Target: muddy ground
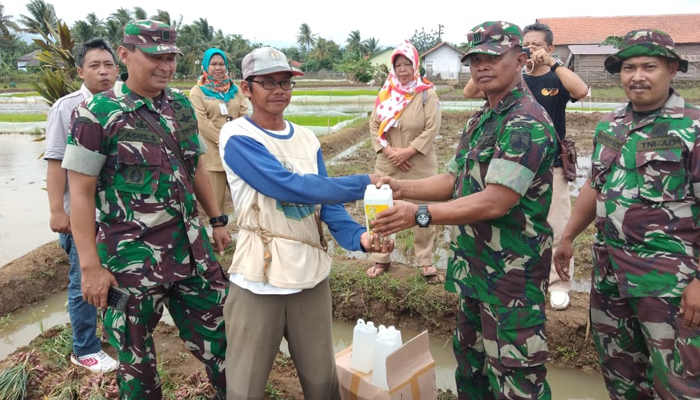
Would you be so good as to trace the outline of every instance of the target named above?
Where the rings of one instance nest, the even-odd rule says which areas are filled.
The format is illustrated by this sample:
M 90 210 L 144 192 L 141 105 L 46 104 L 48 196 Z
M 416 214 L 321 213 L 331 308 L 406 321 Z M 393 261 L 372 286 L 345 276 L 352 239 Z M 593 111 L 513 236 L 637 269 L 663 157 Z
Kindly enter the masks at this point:
M 394 263 L 390 271 L 379 279 L 368 279 L 364 273 L 370 261 L 350 259 L 341 249 L 333 253 L 334 265 L 331 276 L 334 315 L 338 319 L 350 321 L 363 317 L 418 331 L 428 329 L 431 335 L 447 339 L 451 334 L 455 323 L 456 296 L 445 292 L 440 283 L 444 278 L 444 269 L 436 280 L 425 282 L 416 268 Z M 42 399 L 62 383 L 67 387 L 69 382 L 82 399 L 99 393 L 109 398 L 114 373 L 98 379 L 74 367 L 68 361 L 71 346 L 65 344 L 65 338 L 71 339 L 69 327 L 57 327 L 47 331 L 26 348 L 20 349 L 0 364 L 0 371 L 33 349 L 35 353 L 29 364 L 35 366 L 29 399 Z M 65 290 L 68 282 L 68 260 L 56 241 L 40 247 L 0 269 L 0 317 L 37 302 L 51 294 Z M 575 293 L 572 297 L 572 306 L 565 312 L 549 312 L 547 327 L 552 364 L 597 371 L 597 361 L 588 331 L 588 298 L 586 294 Z M 211 393 L 211 388 L 202 381 L 202 366 L 186 351 L 174 328 L 161 323 L 156 332 L 155 339 L 158 351 L 158 363 L 163 379 L 167 398 L 204 398 Z M 303 399 L 292 361 L 280 355 L 271 374 L 268 395 L 270 399 Z M 366 123 L 320 138 L 325 158 L 329 160 L 350 146 L 367 141 L 369 128 Z M 467 116 L 459 113 L 444 113 L 440 134 L 435 143 L 439 159 L 444 162 L 451 157 Z M 567 128 L 570 137 L 577 139 L 580 156 L 590 154 L 593 130 L 602 113 L 585 114 L 569 113 Z M 374 153 L 366 142 L 346 159 L 328 163 L 329 175 L 373 172 Z M 589 240 L 583 239 L 577 246 L 577 276 L 585 278 L 590 272 Z M 347 204 L 347 208 L 358 221 L 363 221 L 360 204 Z M 407 237 L 402 246 L 407 253 L 411 254 L 411 240 Z M 230 252 L 220 261 L 226 266 L 231 258 Z M 446 247 L 446 243 L 438 241 L 437 246 Z M 55 347 L 63 344 L 62 351 L 56 351 Z M 109 346 L 105 346 L 108 352 L 115 353 Z M 228 227 L 234 232 L 235 223 Z M 447 394 L 444 398 L 455 398 Z

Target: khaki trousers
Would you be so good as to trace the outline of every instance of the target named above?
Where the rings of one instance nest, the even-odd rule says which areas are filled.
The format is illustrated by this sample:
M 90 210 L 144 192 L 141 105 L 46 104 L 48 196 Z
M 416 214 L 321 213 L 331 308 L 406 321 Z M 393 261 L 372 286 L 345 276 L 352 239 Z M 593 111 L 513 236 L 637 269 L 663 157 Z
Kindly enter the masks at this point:
M 571 204 L 568 183 L 564 177 L 563 168 L 552 168 L 553 174 L 553 188 L 552 199 L 547 220 L 552 227 L 554 235 L 553 240 L 552 255 L 554 255 L 560 242 L 562 234 L 568 221 L 571 216 Z M 554 291 L 562 291 L 569 292 L 571 287 L 571 280 L 567 282 L 562 281 L 556 271 L 554 260 L 552 260 L 549 278 L 549 292 Z M 574 268 L 574 261 L 572 257 L 569 267 L 569 275 L 573 280 Z
M 229 191 L 228 183 L 225 171 L 208 171 L 209 178 L 216 201 L 220 211 L 223 215 L 227 213 L 225 206 L 226 196 Z M 216 217 L 215 215 L 210 217 Z
M 331 298 L 329 282 L 327 278 L 315 287 L 290 295 L 258 295 L 232 284 L 224 309 L 227 342 L 226 361 L 227 400 L 262 399 L 273 363 L 283 337 L 288 341 L 291 357 L 296 367 L 304 395 L 305 400 L 340 400 L 339 387 L 333 350 L 331 326 Z

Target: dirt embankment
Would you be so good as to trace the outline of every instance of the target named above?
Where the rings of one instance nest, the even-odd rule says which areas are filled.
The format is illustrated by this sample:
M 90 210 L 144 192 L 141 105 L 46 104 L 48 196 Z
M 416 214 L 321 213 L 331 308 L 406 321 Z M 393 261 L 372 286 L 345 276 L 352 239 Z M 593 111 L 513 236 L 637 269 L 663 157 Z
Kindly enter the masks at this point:
M 457 297 L 443 289 L 439 278 L 432 282 L 426 282 L 415 268 L 395 263 L 387 274 L 379 279 L 368 279 L 364 272 L 370 261 L 348 259 L 342 250 L 333 254 L 334 261 L 331 277 L 335 318 L 351 321 L 361 317 L 378 320 L 406 329 L 420 330 L 428 329 L 433 336 L 448 338 L 454 329 Z M 34 368 L 29 399 L 41 399 L 62 384 L 82 398 L 99 393 L 110 399 L 114 375 L 110 374 L 98 379 L 74 367 L 67 361 L 70 354 L 70 327 L 58 327 L 49 330 L 35 340 L 28 348 L 20 349 L 10 358 L 0 363 L 0 371 L 30 350 L 36 351 L 31 364 Z M 43 299 L 50 294 L 65 290 L 68 282 L 68 262 L 63 250 L 53 241 L 0 268 L 0 317 Z M 565 312 L 548 312 L 547 332 L 553 364 L 597 370 L 597 362 L 587 327 L 588 317 L 588 296 L 578 293 L 573 295 L 571 307 Z M 175 328 L 161 324 L 155 334 L 158 352 L 158 360 L 166 398 L 204 398 L 212 393 L 211 388 L 203 381 L 201 364 L 192 357 L 179 339 Z M 293 364 L 290 359 L 279 356 L 274 366 L 267 392 L 269 399 L 303 399 Z M 464 114 L 444 113 L 440 134 L 435 143 L 437 154 L 442 164 L 452 156 L 462 128 L 467 118 Z M 355 144 L 368 140 L 367 124 L 320 138 L 324 155 L 328 159 Z M 375 156 L 370 146 L 365 144 L 347 158 L 328 167 L 330 176 L 373 171 Z M 595 125 L 602 115 L 568 113 L 568 135 L 578 140 L 580 154 L 590 154 L 590 143 Z M 410 259 L 412 238 L 398 235 L 397 240 Z M 362 221 L 361 207 L 348 203 L 347 208 L 358 221 Z M 588 253 L 585 243 L 578 243 L 577 255 Z M 232 260 L 230 251 L 221 261 L 224 266 Z M 446 248 L 447 244 L 440 238 L 436 246 Z M 106 345 L 106 350 L 114 354 L 113 349 Z M 235 230 L 235 224 L 231 224 L 230 231 Z M 445 394 L 444 399 L 455 397 Z

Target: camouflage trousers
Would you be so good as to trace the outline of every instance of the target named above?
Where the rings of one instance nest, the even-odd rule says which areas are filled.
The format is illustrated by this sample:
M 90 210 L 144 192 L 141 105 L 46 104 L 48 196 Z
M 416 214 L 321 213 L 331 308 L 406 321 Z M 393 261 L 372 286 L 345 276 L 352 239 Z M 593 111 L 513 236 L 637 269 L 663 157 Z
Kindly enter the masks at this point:
M 551 399 L 551 391 L 546 379 L 546 368 L 544 363 L 550 360 L 546 341 L 544 304 L 526 307 L 504 307 L 481 302 L 473 298 L 460 296 L 456 330 L 453 339 L 453 348 L 457 362 L 457 368 L 455 376 L 459 400 L 514 399 Z
M 594 284 L 591 293 L 590 307 L 593 336 L 610 399 L 700 399 L 700 329 L 689 329 L 682 326 L 682 317 L 679 313 L 680 298 L 658 298 L 652 297 L 622 298 L 619 293 L 616 278 L 606 257 L 596 257 L 597 261 L 593 279 Z
M 226 387 L 224 364 L 226 342 L 223 309 L 228 290 L 228 285 L 219 266 L 207 270 L 203 276 L 193 275 L 186 279 L 170 283 L 152 286 L 123 288 L 131 293 L 125 313 L 108 308 L 105 313 L 104 324 L 111 345 L 118 350 L 119 365 L 117 378 L 121 398 L 130 400 L 145 399 L 162 399 L 161 382 L 157 372 L 156 353 L 152 334 L 163 313 L 163 306 L 167 307 L 179 331 L 179 335 L 186 347 L 197 358 L 205 364 L 207 374 L 213 386 L 223 395 Z

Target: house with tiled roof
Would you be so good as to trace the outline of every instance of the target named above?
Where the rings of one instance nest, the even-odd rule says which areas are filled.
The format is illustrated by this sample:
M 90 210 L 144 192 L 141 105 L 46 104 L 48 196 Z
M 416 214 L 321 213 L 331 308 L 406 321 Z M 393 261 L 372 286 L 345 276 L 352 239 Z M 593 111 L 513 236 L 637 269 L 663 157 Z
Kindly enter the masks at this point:
M 420 55 L 421 63 L 425 71 L 425 76 L 430 79 L 451 80 L 459 80 L 459 73 L 468 72 L 468 68 L 462 65 L 460 60 L 465 53 L 450 44 L 446 42 L 442 42 Z
M 671 35 L 675 42 L 677 51 L 683 58 L 691 62 L 687 73 L 679 73 L 676 79 L 685 80 L 700 80 L 700 73 L 697 62 L 700 61 L 700 28 L 700 14 L 678 14 L 670 15 L 623 16 L 599 17 L 538 18 L 537 21 L 548 25 L 553 31 L 555 48 L 554 55 L 575 71 L 580 77 L 590 84 L 602 82 L 617 82 L 617 76 L 611 76 L 604 69 L 604 59 L 617 51 L 613 46 L 599 46 L 607 37 L 614 36 L 622 37 L 628 32 L 635 29 L 651 28 L 661 30 Z
M 24 55 L 20 57 L 17 61 L 17 70 L 27 71 L 27 67 L 39 67 L 40 63 L 37 56 L 40 50 L 36 50 Z

